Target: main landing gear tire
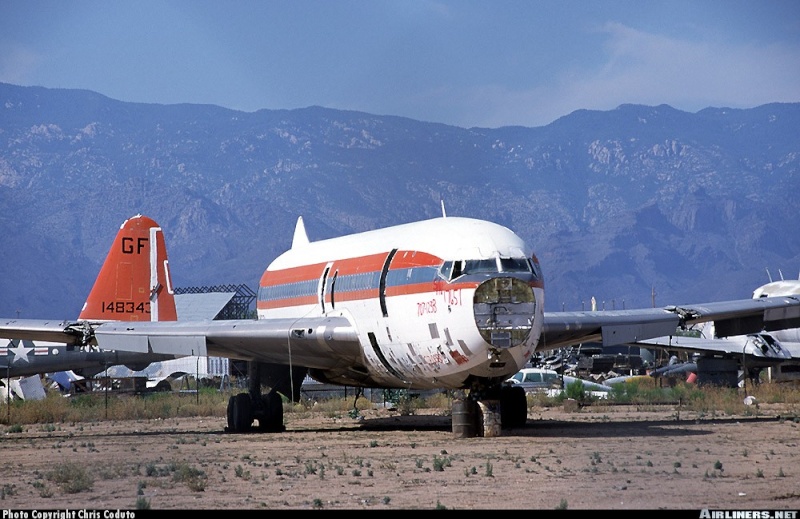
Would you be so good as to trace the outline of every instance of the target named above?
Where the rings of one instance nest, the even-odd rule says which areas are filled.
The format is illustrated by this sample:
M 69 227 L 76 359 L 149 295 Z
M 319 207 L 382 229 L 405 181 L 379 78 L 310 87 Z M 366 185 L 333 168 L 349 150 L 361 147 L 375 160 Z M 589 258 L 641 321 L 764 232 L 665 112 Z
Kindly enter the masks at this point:
M 279 394 L 275 391 L 271 391 L 261 396 L 263 409 L 257 418 L 258 422 L 258 430 L 264 432 L 281 432 L 285 431 L 285 427 L 283 423 L 283 403 Z

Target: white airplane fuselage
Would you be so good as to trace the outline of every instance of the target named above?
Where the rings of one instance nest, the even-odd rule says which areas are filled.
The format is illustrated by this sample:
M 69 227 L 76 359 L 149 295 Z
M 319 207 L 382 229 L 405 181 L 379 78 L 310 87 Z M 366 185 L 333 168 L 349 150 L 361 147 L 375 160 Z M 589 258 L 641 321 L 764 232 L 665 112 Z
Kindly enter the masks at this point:
M 445 217 L 310 243 L 296 232 L 293 247 L 273 261 L 261 277 L 257 304 L 258 318 L 343 317 L 357 333 L 361 349 L 363 377 L 359 384 L 377 387 L 402 387 L 418 389 L 462 388 L 469 376 L 503 380 L 523 367 L 537 347 L 543 324 L 544 288 L 538 263 L 521 238 L 507 228 L 493 223 L 465 218 Z M 328 381 L 351 385 L 354 380 L 331 371 L 321 375 Z

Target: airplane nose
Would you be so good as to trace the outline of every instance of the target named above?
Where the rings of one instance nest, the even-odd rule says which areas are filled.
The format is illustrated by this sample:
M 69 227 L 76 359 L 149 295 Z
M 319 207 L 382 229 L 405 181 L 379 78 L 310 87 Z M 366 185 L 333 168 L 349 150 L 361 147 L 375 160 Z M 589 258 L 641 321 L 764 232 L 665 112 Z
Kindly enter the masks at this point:
M 497 348 L 508 348 L 522 344 L 528 339 L 533 326 L 536 306 L 536 302 L 533 290 L 526 281 L 512 277 L 494 277 L 483 282 L 476 288 L 473 304 L 475 322 L 482 336 L 486 342 Z

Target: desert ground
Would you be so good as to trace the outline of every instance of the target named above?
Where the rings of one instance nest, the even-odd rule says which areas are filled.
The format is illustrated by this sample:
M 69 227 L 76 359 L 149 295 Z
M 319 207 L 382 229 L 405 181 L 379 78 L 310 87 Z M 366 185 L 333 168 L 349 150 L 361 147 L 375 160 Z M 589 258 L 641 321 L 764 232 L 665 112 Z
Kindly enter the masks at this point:
M 2 509 L 414 509 L 725 509 L 800 510 L 800 423 L 797 405 L 760 405 L 745 416 L 729 416 L 686 411 L 676 406 L 594 406 L 569 413 L 562 407 L 530 409 L 526 427 L 503 431 L 499 437 L 462 438 L 454 434 L 448 409 L 426 409 L 405 417 L 388 409 L 370 410 L 353 419 L 346 413 L 313 412 L 286 416 L 286 432 L 234 434 L 224 433 L 224 417 L 29 425 L 16 430 L 4 425 L 0 441 Z

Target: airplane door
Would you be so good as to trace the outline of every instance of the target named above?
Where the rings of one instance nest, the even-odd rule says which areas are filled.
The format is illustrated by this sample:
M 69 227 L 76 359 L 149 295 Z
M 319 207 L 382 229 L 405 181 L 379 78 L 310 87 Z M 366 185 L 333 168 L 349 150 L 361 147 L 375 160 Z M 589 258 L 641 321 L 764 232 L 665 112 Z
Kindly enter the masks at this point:
M 319 302 L 323 315 L 326 311 L 325 304 L 325 295 L 327 279 L 329 273 L 332 265 L 330 262 L 325 268 L 322 275 L 320 279 L 318 290 L 319 298 Z
M 330 292 L 330 296 L 331 310 L 335 309 L 335 289 L 336 281 L 338 274 L 338 269 L 334 274 L 331 280 L 331 284 L 329 294 Z
M 392 260 L 398 249 L 393 249 L 387 256 L 381 271 L 379 286 L 379 298 L 382 314 L 384 317 L 388 317 L 388 312 L 385 299 L 386 281 L 388 270 Z

